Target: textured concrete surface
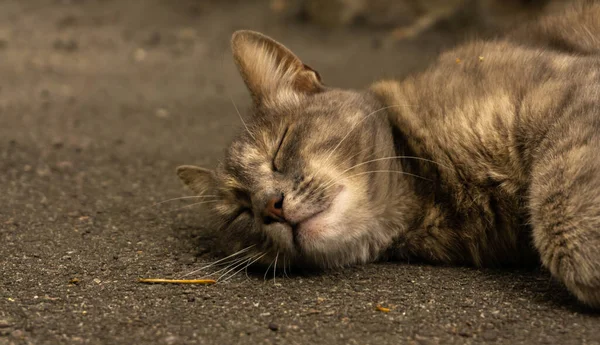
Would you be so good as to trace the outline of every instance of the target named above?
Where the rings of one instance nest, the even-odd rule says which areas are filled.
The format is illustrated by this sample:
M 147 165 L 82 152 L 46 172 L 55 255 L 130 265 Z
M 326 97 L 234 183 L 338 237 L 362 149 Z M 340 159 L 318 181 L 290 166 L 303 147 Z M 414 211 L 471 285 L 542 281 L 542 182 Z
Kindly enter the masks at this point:
M 211 286 L 162 286 L 137 284 L 137 277 L 176 277 L 202 267 L 210 258 L 210 239 L 202 236 L 202 217 L 195 207 L 183 208 L 187 203 L 178 201 L 147 207 L 159 201 L 188 194 L 173 175 L 175 166 L 186 163 L 214 167 L 231 135 L 241 126 L 229 97 L 242 108 L 250 101 L 229 57 L 229 37 L 235 29 L 248 28 L 262 31 L 286 43 L 322 75 L 327 84 L 358 88 L 381 76 L 404 76 L 425 67 L 440 49 L 454 42 L 449 33 L 430 33 L 414 41 L 389 46 L 379 44 L 378 33 L 356 30 L 328 32 L 271 15 L 265 2 L 231 1 L 6 0 L 0 3 L 0 342 L 6 344 L 361 344 L 434 344 L 491 343 L 514 344 L 600 344 L 600 320 L 597 314 L 583 308 L 543 271 L 483 270 L 390 263 L 366 265 L 330 273 L 263 279 L 263 272 L 238 275 L 225 283 Z M 391 309 L 388 313 L 376 310 L 377 304 Z

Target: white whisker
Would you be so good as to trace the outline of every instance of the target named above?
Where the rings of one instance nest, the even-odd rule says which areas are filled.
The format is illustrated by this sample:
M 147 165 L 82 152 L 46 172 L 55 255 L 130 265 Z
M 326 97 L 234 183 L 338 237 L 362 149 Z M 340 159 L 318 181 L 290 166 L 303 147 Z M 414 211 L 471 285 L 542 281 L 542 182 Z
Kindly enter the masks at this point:
M 349 160 L 361 154 L 370 149 L 372 148 L 370 147 L 366 147 L 366 148 L 346 159 L 344 161 L 337 165 L 333 166 L 331 170 L 334 170 L 338 168 Z M 364 158 L 370 158 L 374 156 L 375 156 L 386 148 L 382 148 L 382 149 L 375 151 L 371 153 L 366 157 Z M 329 179 L 324 185 L 327 185 L 335 179 L 339 177 L 341 175 L 337 175 Z
M 201 196 L 187 196 L 174 198 L 161 201 L 148 206 L 145 206 L 136 210 L 133 212 L 134 214 L 139 212 L 145 209 L 158 206 L 165 203 L 173 201 L 190 199 L 194 199 L 212 197 L 218 197 L 215 195 L 203 195 Z
M 259 256 L 259 257 L 255 259 L 247 265 L 246 265 L 245 269 L 245 273 L 247 278 L 250 279 L 250 277 L 248 275 L 248 268 L 253 264 L 259 260 L 267 254 L 265 253 Z
M 410 176 L 428 181 L 432 182 L 432 180 L 426 178 L 418 175 L 405 172 L 401 171 L 391 170 L 375 170 L 373 171 L 368 171 L 355 174 L 341 177 L 338 181 L 341 180 L 346 179 L 357 176 L 373 173 L 395 173 Z M 323 188 L 323 190 L 330 188 L 334 185 L 336 181 L 333 182 Z
M 448 169 L 452 169 L 452 168 L 432 160 L 427 159 L 418 157 L 410 156 L 393 156 L 389 157 L 386 157 L 369 160 L 355 165 L 345 170 L 340 173 L 324 186 L 324 188 L 329 187 L 329 184 L 342 175 L 347 172 L 360 166 L 370 163 L 380 161 L 395 159 L 412 159 L 424 161 L 429 162 Z M 408 174 L 410 173 L 405 173 Z
M 348 137 L 357 127 L 363 123 L 372 116 L 384 110 L 395 107 L 410 107 L 410 105 L 393 105 L 389 106 L 383 107 L 372 112 L 367 115 L 353 126 L 348 132 L 340 141 L 329 154 L 325 160 L 327 162 L 333 154 Z
M 239 110 L 232 97 L 230 95 L 230 99 L 240 119 L 246 130 L 252 138 L 256 141 L 256 137 L 254 135 L 249 129 L 242 116 Z
M 266 281 L 266 277 L 269 271 L 271 266 L 272 266 L 274 261 L 272 261 L 267 268 L 264 275 L 263 280 Z
M 254 256 L 249 258 L 241 265 L 245 267 L 243 267 L 234 272 L 229 276 L 226 278 L 220 281 L 221 277 L 219 277 L 218 281 L 223 283 L 234 277 L 246 268 L 253 259 L 256 256 Z
M 217 271 L 211 273 L 205 276 L 208 277 L 213 276 L 218 274 L 222 272 L 230 269 L 230 268 L 235 266 L 242 262 L 245 262 L 248 258 L 245 256 L 242 257 L 234 260 L 225 267 Z
M 285 254 L 284 253 L 283 262 L 283 269 L 284 275 L 286 278 L 290 278 L 289 277 L 286 270 L 286 266 L 287 262 Z
M 243 265 L 245 266 L 236 271 L 228 277 L 222 280 L 222 282 L 225 282 L 233 277 L 243 270 L 247 269 L 249 266 L 266 254 L 263 253 L 257 253 L 257 254 L 250 256 L 247 260 L 242 263 L 246 265 Z M 219 277 L 218 281 L 220 281 L 221 277 Z M 247 278 L 249 278 L 248 275 Z
M 195 273 L 196 273 L 207 268 L 209 268 L 224 261 L 244 253 L 246 252 L 255 246 L 256 245 L 251 245 L 238 251 L 224 258 L 218 260 L 212 263 L 181 276 L 181 278 L 183 278 Z
M 279 254 L 279 250 L 276 255 L 274 266 L 273 273 L 273 283 L 275 284 L 276 275 L 277 263 L 278 258 Z
M 244 257 L 243 259 L 236 264 L 232 266 L 234 267 L 229 266 L 227 267 L 231 267 L 231 268 L 217 278 L 216 280 L 219 281 L 230 272 L 236 269 L 241 266 L 245 265 L 246 264 L 253 259 L 251 258 L 253 257 Z M 235 276 L 235 271 L 234 274 Z
M 174 210 L 168 212 L 174 212 L 179 211 L 183 209 L 192 207 L 198 205 L 212 203 L 221 201 L 219 200 L 221 199 L 218 199 L 214 200 L 209 200 L 195 203 L 178 208 Z
M 324 166 L 333 170 L 334 170 L 338 168 L 345 163 L 349 161 L 359 155 L 370 149 L 371 149 L 371 147 L 367 147 L 362 150 L 344 159 L 343 161 L 336 165 L 334 165 L 328 164 Z M 382 150 L 377 151 L 378 152 Z M 321 167 L 320 171 L 322 169 Z

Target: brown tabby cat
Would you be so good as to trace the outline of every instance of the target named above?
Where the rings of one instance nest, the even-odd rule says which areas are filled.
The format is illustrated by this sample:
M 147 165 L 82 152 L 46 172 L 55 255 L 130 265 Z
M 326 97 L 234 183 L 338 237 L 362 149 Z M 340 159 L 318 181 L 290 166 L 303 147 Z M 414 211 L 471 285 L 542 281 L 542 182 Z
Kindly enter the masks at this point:
M 584 303 L 600 308 L 600 4 L 588 0 L 557 17 L 549 17 L 502 40 L 471 42 L 440 56 L 436 64 L 420 75 L 402 81 L 379 81 L 363 92 L 326 87 L 317 72 L 302 63 L 289 49 L 257 32 L 239 31 L 233 35 L 232 44 L 235 61 L 253 99 L 253 110 L 244 130 L 229 147 L 225 160 L 215 171 L 181 165 L 176 173 L 196 194 L 218 196 L 210 210 L 226 251 L 250 261 L 268 264 L 278 259 L 300 267 L 332 268 L 377 260 L 417 258 L 435 263 L 487 266 L 528 263 L 539 260 Z

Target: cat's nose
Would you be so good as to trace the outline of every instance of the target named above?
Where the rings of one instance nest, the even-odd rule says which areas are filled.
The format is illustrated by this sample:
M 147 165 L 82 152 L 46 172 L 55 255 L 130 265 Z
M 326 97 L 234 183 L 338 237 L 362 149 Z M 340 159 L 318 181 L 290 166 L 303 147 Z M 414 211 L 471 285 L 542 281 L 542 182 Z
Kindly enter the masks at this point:
M 264 212 L 264 221 L 266 225 L 273 222 L 284 222 L 286 221 L 283 214 L 283 204 L 284 198 L 283 194 L 279 194 L 270 198 L 267 203 Z

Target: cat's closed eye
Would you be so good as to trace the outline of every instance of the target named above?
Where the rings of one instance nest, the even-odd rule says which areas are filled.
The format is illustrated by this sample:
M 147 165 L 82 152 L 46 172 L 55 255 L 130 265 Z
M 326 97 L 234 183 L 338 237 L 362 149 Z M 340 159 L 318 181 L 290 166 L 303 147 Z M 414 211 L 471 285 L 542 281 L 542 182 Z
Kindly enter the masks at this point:
M 233 192 L 234 197 L 240 207 L 240 211 L 243 212 L 252 212 L 252 206 L 251 199 L 248 193 L 248 192 L 245 191 L 241 189 L 234 189 Z
M 285 139 L 289 129 L 289 127 L 286 127 L 280 139 L 276 150 L 273 156 L 272 162 L 272 170 L 275 172 L 280 172 L 280 167 L 277 163 L 280 152 Z

